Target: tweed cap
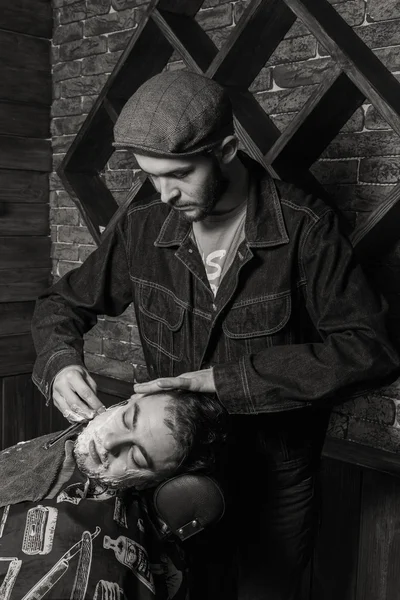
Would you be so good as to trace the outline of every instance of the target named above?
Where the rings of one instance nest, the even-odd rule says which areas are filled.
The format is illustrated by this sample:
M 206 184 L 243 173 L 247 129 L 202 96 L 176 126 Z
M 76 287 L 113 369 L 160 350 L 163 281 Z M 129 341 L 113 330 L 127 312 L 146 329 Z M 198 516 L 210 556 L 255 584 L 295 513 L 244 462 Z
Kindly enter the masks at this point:
M 114 147 L 132 148 L 138 154 L 160 157 L 180 157 L 194 155 L 213 147 L 226 136 L 233 132 L 233 123 L 232 108 L 229 97 L 222 86 L 207 77 L 186 71 L 162 72 L 145 82 L 126 103 L 121 112 L 114 127 Z

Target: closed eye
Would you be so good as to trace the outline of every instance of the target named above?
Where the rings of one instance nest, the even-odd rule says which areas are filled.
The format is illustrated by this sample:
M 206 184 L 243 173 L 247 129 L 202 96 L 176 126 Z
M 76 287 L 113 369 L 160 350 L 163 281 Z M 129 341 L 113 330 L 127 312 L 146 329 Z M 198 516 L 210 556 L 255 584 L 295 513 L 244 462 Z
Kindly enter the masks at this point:
M 131 407 L 124 411 L 122 417 L 122 421 L 125 428 L 130 431 L 133 431 L 136 425 L 139 412 L 139 408 L 136 402 L 133 405 L 133 415 L 130 421 L 128 418 L 130 414 L 131 416 L 132 412 L 130 409 Z
M 136 468 L 141 469 L 148 469 L 148 465 L 146 460 L 143 456 L 140 450 L 137 445 L 133 444 L 132 447 L 130 455 L 131 455 L 132 462 Z
M 133 444 L 130 452 L 130 457 L 132 462 L 135 467 L 139 467 L 138 466 L 135 460 L 134 455 L 135 446 Z

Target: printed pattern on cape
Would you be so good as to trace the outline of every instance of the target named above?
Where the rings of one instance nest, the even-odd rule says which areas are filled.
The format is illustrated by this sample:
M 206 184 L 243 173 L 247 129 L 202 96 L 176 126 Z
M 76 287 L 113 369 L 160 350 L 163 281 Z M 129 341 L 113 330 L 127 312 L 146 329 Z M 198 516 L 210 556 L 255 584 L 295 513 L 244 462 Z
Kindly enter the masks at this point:
M 129 490 L 117 493 L 98 486 L 89 488 L 78 471 L 54 499 L 37 502 L 25 502 L 0 509 L 0 600 L 122 600 L 187 600 L 187 584 L 183 562 L 176 564 L 166 553 L 166 543 L 161 543 L 154 533 L 143 501 L 138 494 Z

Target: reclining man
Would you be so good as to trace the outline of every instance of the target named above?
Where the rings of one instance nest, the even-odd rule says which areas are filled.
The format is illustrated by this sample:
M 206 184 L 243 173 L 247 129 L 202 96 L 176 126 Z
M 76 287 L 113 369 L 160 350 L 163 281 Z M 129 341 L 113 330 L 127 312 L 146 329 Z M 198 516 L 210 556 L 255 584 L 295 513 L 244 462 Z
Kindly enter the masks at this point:
M 215 456 L 224 440 L 224 410 L 217 400 L 205 395 L 182 392 L 161 393 L 147 396 L 135 395 L 126 401 L 111 407 L 94 418 L 77 437 L 46 447 L 55 434 L 20 443 L 0 453 L 0 474 L 2 485 L 0 492 L 0 543 L 0 596 L 2 600 L 39 599 L 46 593 L 46 599 L 116 598 L 130 600 L 185 598 L 187 581 L 182 551 L 176 543 L 163 541 L 166 527 L 154 517 L 151 504 L 152 486 L 178 473 L 212 469 Z

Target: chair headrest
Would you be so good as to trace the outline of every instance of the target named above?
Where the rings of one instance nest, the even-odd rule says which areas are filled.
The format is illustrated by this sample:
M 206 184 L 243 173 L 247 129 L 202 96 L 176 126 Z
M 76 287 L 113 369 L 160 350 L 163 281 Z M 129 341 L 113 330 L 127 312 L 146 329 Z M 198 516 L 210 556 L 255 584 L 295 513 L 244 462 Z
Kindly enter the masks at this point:
M 181 474 L 162 483 L 154 490 L 153 501 L 157 515 L 180 540 L 185 540 L 209 526 L 218 522 L 225 513 L 225 503 L 223 494 L 221 489 L 214 479 L 208 476 L 200 474 Z

